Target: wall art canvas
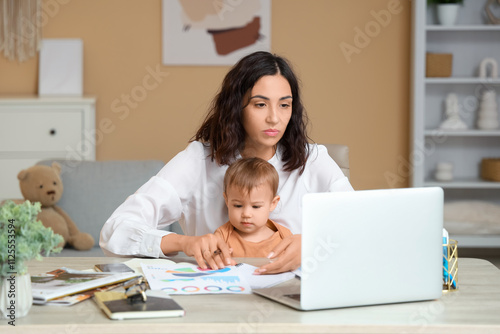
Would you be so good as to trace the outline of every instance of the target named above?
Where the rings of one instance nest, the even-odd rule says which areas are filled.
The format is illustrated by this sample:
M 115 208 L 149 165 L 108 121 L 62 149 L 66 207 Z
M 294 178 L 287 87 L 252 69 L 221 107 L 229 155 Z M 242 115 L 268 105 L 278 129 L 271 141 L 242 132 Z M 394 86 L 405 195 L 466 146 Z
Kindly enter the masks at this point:
M 164 65 L 233 65 L 241 58 L 250 53 L 261 50 L 270 51 L 270 37 L 271 0 L 162 0 L 162 57 Z

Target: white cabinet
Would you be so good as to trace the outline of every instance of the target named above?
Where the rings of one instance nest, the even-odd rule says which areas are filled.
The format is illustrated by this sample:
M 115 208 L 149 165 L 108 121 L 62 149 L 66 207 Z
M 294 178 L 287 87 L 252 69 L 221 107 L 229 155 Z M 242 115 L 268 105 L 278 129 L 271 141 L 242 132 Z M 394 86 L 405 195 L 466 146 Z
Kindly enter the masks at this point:
M 95 98 L 87 97 L 49 98 L 27 97 L 1 97 L 0 102 L 0 201 L 4 199 L 22 198 L 17 177 L 18 172 L 33 165 L 40 160 L 49 159 L 95 160 Z
M 428 6 L 425 0 L 412 1 L 413 10 L 412 77 L 412 121 L 411 148 L 412 186 L 440 186 L 445 190 L 445 202 L 460 200 L 480 200 L 500 204 L 500 182 L 488 182 L 480 178 L 480 166 L 482 158 L 493 157 L 500 157 L 500 130 L 479 130 L 476 125 L 481 94 L 485 88 L 497 90 L 497 99 L 500 94 L 500 79 L 479 79 L 479 65 L 484 58 L 492 57 L 500 64 L 500 25 L 487 25 L 483 12 L 486 1 L 466 0 L 460 10 L 456 26 L 442 26 L 437 24 L 433 6 Z M 460 115 L 467 125 L 469 129 L 459 131 L 437 130 L 444 118 L 446 96 L 450 93 L 457 94 L 460 110 Z M 452 77 L 434 78 L 426 78 L 426 53 L 453 53 Z M 500 236 L 489 237 L 463 236 L 459 240 L 463 246 L 472 246 L 476 247 L 491 246 L 500 247 Z M 452 181 L 438 182 L 434 176 L 436 167 L 439 162 L 453 163 L 454 169 Z

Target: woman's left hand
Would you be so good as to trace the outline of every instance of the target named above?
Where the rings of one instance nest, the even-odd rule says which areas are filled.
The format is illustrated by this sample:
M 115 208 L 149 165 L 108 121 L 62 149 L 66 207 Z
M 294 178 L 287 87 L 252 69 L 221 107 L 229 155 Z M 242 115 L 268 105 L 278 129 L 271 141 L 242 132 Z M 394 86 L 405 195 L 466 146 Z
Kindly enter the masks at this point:
M 254 273 L 257 274 L 275 274 L 297 269 L 301 264 L 301 235 L 292 235 L 282 240 L 273 250 L 268 257 L 270 260 L 275 259 L 274 261 L 261 267 L 256 269 Z

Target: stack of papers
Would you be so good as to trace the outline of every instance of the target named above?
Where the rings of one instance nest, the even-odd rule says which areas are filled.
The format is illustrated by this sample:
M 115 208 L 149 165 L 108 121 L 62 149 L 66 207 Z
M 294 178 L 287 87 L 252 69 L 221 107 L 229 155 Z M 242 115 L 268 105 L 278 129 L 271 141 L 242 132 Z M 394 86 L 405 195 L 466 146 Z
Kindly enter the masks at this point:
M 47 303 L 56 304 L 69 305 L 91 297 L 97 288 L 109 288 L 117 284 L 138 276 L 136 273 L 119 273 L 78 271 L 63 267 L 43 274 L 35 275 L 31 275 L 32 289 L 32 295 L 35 304 L 43 304 Z M 50 301 L 63 297 L 73 295 L 69 298 L 52 302 Z M 78 296 L 73 296 L 78 293 L 82 293 Z
M 239 263 L 236 267 L 238 267 L 239 275 L 245 278 L 250 285 L 252 289 L 258 289 L 271 287 L 278 284 L 289 280 L 294 278 L 295 274 L 292 272 L 288 272 L 277 274 L 255 275 L 254 272 L 258 267 L 243 263 Z

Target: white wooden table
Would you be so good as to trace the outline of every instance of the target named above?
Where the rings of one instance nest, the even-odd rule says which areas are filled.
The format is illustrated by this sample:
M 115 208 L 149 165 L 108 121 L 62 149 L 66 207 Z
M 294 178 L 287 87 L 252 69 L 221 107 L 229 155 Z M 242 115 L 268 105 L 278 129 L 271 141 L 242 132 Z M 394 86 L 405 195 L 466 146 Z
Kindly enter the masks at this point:
M 8 326 L 7 320 L 0 320 L 0 333 L 7 333 L 128 333 L 477 333 L 500 333 L 500 270 L 486 260 L 459 258 L 459 290 L 446 293 L 438 300 L 432 301 L 361 307 L 315 311 L 301 312 L 252 294 L 248 295 L 213 295 L 175 296 L 174 298 L 186 311 L 186 316 L 179 318 L 145 319 L 135 320 L 109 320 L 99 309 L 93 300 L 88 300 L 70 307 L 42 306 L 33 305 L 28 316 L 16 319 L 16 327 Z M 108 258 L 73 258 L 55 257 L 29 263 L 30 273 L 39 273 L 64 266 L 76 269 L 91 269 L 95 263 L 120 262 L 128 259 Z M 259 265 L 262 259 L 245 259 L 247 263 Z

